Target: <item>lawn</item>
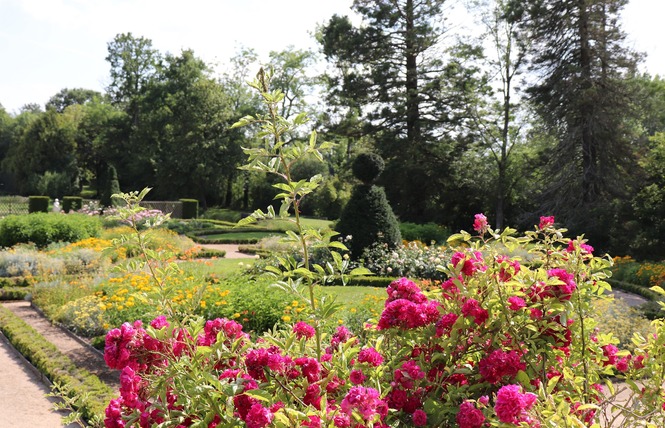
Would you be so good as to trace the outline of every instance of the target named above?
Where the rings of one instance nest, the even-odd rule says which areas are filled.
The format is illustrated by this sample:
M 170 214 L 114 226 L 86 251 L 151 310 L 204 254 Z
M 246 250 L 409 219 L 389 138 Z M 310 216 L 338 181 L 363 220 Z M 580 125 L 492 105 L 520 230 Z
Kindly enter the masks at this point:
M 208 235 L 202 235 L 201 238 L 208 240 L 224 240 L 230 242 L 235 241 L 239 241 L 243 242 L 249 240 L 259 240 L 266 237 L 275 235 L 277 234 L 274 232 L 252 231 L 250 232 L 239 232 L 219 233 Z

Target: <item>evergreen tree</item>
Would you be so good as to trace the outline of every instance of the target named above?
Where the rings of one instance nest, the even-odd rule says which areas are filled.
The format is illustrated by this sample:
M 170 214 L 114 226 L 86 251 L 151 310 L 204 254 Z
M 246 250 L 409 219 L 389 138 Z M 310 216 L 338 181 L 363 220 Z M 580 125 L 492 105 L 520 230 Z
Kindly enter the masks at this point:
M 622 45 L 625 36 L 619 26 L 619 13 L 628 0 L 513 0 L 510 15 L 521 21 L 522 27 L 532 41 L 532 67 L 542 78 L 528 89 L 535 107 L 547 128 L 558 140 L 549 165 L 549 184 L 543 198 L 542 210 L 557 216 L 576 232 L 586 231 L 600 241 L 607 232 L 608 225 L 614 220 L 612 206 L 616 198 L 624 198 L 628 190 L 629 173 L 635 166 L 630 148 L 631 91 L 627 79 L 634 73 L 637 56 Z
M 349 106 L 334 112 L 334 116 L 342 118 L 335 130 L 347 133 L 352 140 L 359 138 L 358 115 L 363 118 L 361 134 L 371 136 L 379 153 L 386 159 L 387 167 L 382 182 L 399 215 L 406 220 L 420 221 L 447 211 L 442 205 L 448 199 L 441 194 L 450 188 L 450 160 L 463 149 L 463 126 L 469 118 L 468 107 L 474 103 L 477 89 L 483 82 L 477 79 L 477 69 L 468 65 L 470 59 L 480 52 L 468 45 L 444 46 L 442 39 L 444 30 L 442 10 L 445 0 L 422 1 L 412 0 L 355 0 L 352 7 L 364 20 L 363 25 L 355 27 L 347 17 L 333 16 L 321 30 L 320 39 L 326 59 L 336 67 L 327 78 L 330 88 L 328 102 L 334 106 Z

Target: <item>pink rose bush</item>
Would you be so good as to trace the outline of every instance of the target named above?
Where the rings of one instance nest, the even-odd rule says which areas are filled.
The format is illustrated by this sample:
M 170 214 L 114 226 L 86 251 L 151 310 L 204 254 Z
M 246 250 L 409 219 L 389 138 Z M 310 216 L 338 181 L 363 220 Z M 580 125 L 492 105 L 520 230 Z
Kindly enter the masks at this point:
M 515 238 L 513 230 L 493 231 L 484 216 L 475 216 L 475 236 L 465 232 L 452 236 L 448 243 L 455 247 L 440 287 L 425 292 L 409 279 L 401 278 L 387 286 L 384 311 L 360 336 L 341 326 L 333 328 L 322 319 L 303 322 L 253 338 L 238 323 L 225 319 L 176 321 L 158 317 L 146 327 L 139 321 L 109 331 L 104 355 L 109 366 L 121 371 L 120 395 L 106 408 L 106 427 L 138 426 L 212 427 L 459 427 L 463 428 L 502 427 L 589 426 L 610 423 L 618 414 L 612 403 L 614 388 L 603 386 L 611 375 L 640 380 L 632 394 L 637 405 L 619 416 L 634 426 L 663 426 L 665 395 L 661 373 L 665 373 L 665 333 L 638 341 L 633 355 L 618 349 L 612 337 L 603 333 L 590 316 L 594 302 L 610 287 L 605 281 L 611 259 L 594 256 L 593 249 L 581 239 L 563 239 L 563 230 L 554 229 L 554 217 L 544 217 L 535 229 Z

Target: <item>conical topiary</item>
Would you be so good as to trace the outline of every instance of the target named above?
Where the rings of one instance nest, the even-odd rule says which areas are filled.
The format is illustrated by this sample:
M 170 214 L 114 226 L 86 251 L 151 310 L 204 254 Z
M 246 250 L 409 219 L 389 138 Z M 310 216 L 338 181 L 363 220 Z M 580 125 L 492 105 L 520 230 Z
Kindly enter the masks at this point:
M 391 247 L 397 246 L 401 241 L 401 236 L 397 220 L 388 202 L 383 188 L 377 186 L 372 183 L 383 170 L 384 163 L 381 157 L 372 153 L 364 153 L 357 157 L 352 167 L 354 174 L 362 183 L 354 187 L 351 197 L 344 209 L 336 228 L 343 237 L 351 236 L 351 240 L 347 244 L 354 259 L 360 258 L 365 250 L 376 243 L 384 243 Z
M 109 207 L 113 206 L 112 195 L 120 193 L 120 188 L 116 170 L 114 166 L 109 166 L 107 174 L 106 181 L 100 200 L 100 204 L 104 207 Z

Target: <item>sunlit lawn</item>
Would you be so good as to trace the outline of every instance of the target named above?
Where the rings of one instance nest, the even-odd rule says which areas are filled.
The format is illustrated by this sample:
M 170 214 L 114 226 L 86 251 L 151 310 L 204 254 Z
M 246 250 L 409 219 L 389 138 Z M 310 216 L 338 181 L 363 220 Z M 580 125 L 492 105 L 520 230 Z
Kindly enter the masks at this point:
M 230 242 L 234 240 L 243 241 L 241 240 L 257 239 L 261 239 L 269 236 L 277 234 L 273 232 L 253 231 L 251 232 L 234 232 L 205 235 L 205 239 L 222 239 L 227 240 Z
M 214 274 L 218 276 L 239 273 L 255 262 L 254 259 L 249 258 L 245 259 L 235 259 L 215 258 L 217 259 L 212 259 L 189 261 L 179 263 L 178 266 L 185 271 L 188 272 L 204 275 Z

